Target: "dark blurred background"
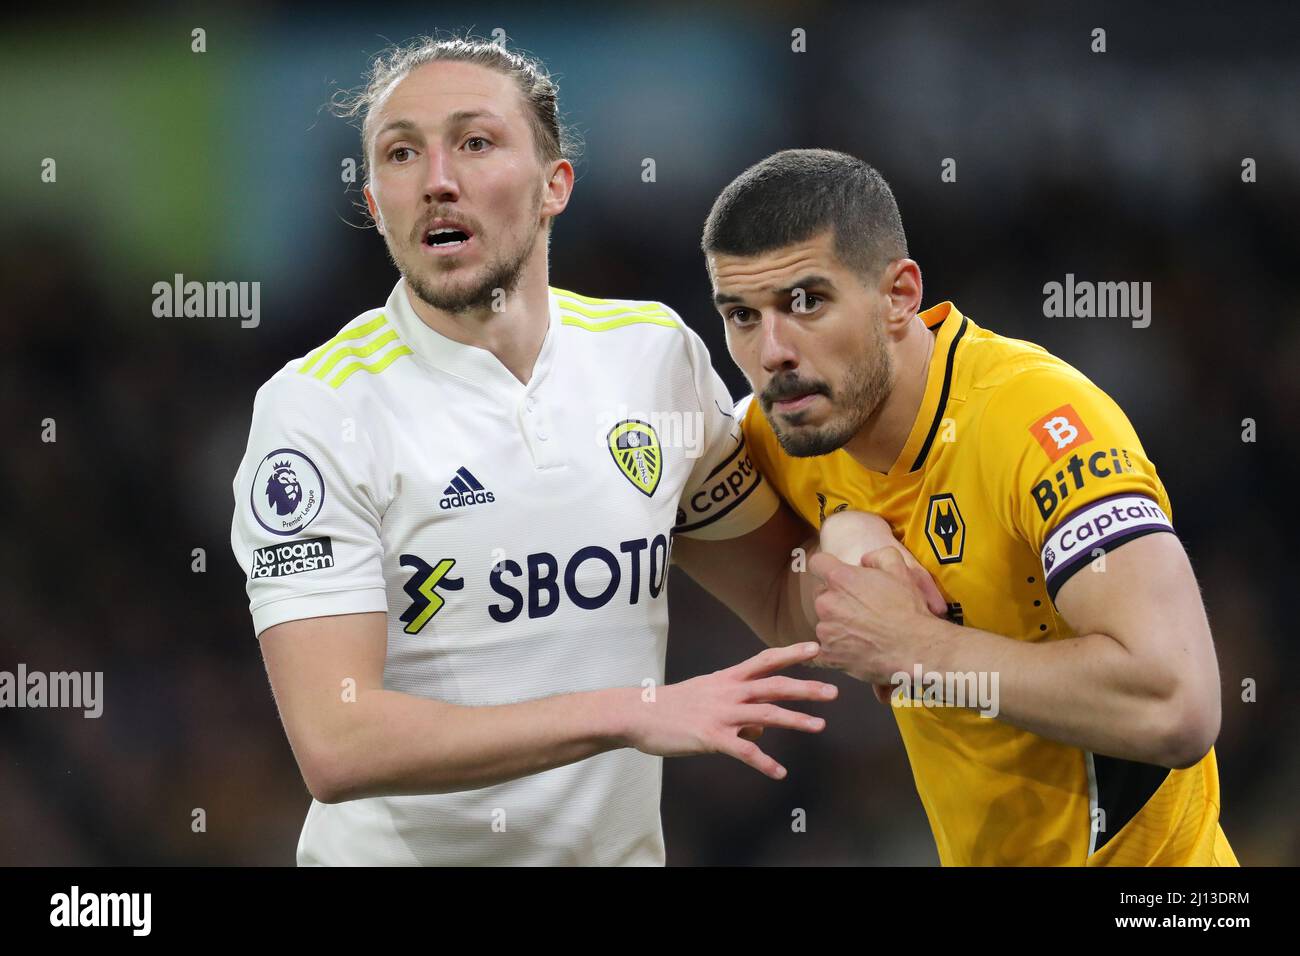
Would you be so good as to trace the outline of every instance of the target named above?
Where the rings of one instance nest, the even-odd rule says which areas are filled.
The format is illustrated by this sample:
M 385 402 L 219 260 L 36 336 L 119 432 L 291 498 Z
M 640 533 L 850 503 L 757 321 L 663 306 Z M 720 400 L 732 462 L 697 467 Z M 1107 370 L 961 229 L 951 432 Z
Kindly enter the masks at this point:
M 1300 58 L 1295 17 L 1283 4 L 1104 4 L 1069 12 L 1050 3 L 900 4 L 660 3 L 619 8 L 427 3 L 406 7 L 218 5 L 10 20 L 0 39 L 4 142 L 0 156 L 0 266 L 5 314 L 0 383 L 6 537 L 0 553 L 0 669 L 104 671 L 105 715 L 89 721 L 78 711 L 0 710 L 0 864 L 290 864 L 309 800 L 275 711 L 229 542 L 232 478 L 247 437 L 253 393 L 268 376 L 386 297 L 396 277 L 379 236 L 363 226 L 340 164 L 359 155 L 357 132 L 322 108 L 336 89 L 358 85 L 371 53 L 422 32 L 500 28 L 559 75 L 563 112 L 586 140 L 575 194 L 553 235 L 552 284 L 590 294 L 665 300 L 703 335 L 735 396 L 746 390 L 727 354 L 698 248 L 701 224 L 716 193 L 746 166 L 783 147 L 825 146 L 853 152 L 877 166 L 894 187 L 930 306 L 948 298 L 988 329 L 1040 343 L 1080 369 L 1121 402 L 1161 473 L 1210 611 L 1223 681 L 1222 826 L 1244 865 L 1299 862 L 1300 720 L 1280 685 L 1298 661 L 1288 595 L 1295 579 L 1293 486 L 1300 455 L 1300 324 L 1295 295 L 1300 199 Z M 764 743 L 792 772 L 778 785 L 725 757 L 666 761 L 662 806 L 670 864 L 937 863 L 936 852 L 892 717 L 862 685 L 846 678 L 828 730 L 817 739 L 769 734 Z M 680 572 L 673 571 L 669 680 L 729 665 L 757 650 L 756 639 Z M 261 282 L 261 325 L 242 329 L 237 319 L 154 318 L 152 286 L 178 273 L 189 279 Z M 1043 286 L 1070 273 L 1083 280 L 1152 282 L 1153 321 L 1043 318 Z M 807 810 L 807 833 L 790 832 L 793 809 Z M 190 52 L 192 29 L 206 30 L 207 53 Z M 941 182 L 941 161 L 957 160 L 957 182 Z M 644 158 L 656 159 L 657 182 L 641 182 Z M 1105 28 L 1107 53 L 1090 52 L 1096 27 Z M 807 53 L 791 52 L 794 29 L 806 30 Z M 41 181 L 44 159 L 57 160 L 57 182 Z M 207 810 L 207 832 L 190 829 L 196 807 Z M 1244 158 L 1256 161 L 1258 182 L 1242 182 Z M 41 441 L 43 419 L 56 421 L 57 442 Z M 1244 679 L 1256 681 L 1258 700 L 1241 701 Z M 192 571 L 193 548 L 205 549 L 206 571 Z M 1242 441 L 1245 418 L 1256 421 L 1257 441 Z

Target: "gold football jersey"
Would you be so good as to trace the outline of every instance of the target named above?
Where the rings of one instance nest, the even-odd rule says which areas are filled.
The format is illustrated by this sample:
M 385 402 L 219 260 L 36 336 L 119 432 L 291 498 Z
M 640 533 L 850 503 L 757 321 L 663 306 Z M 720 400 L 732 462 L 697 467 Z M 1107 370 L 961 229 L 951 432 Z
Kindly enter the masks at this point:
M 933 576 L 956 622 L 1023 641 L 1054 641 L 1073 635 L 1053 604 L 1058 590 L 1071 576 L 1097 567 L 1107 551 L 1144 534 L 1172 532 L 1170 501 L 1125 414 L 1097 385 L 1038 345 L 989 333 L 946 301 L 920 314 L 936 339 L 921 407 L 903 449 L 887 474 L 867 470 L 842 449 L 825 456 L 798 459 L 784 454 L 758 402 L 750 401 L 742 425 L 756 465 L 798 513 L 815 528 L 831 513 L 848 508 L 877 513 Z M 1105 756 L 1047 739 L 965 707 L 892 707 L 909 756 L 916 784 L 944 865 L 1238 865 L 1218 823 L 1220 798 L 1214 750 L 1192 768 L 1176 770 Z

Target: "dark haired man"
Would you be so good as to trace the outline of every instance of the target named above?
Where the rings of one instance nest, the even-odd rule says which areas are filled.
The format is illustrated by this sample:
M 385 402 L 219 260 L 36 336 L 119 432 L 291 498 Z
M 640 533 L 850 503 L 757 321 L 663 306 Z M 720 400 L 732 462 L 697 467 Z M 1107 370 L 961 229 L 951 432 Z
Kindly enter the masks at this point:
M 1127 418 L 1114 402 L 1085 376 L 1038 346 L 990 333 L 947 301 L 921 312 L 922 285 L 891 190 L 876 170 L 856 158 L 828 150 L 788 150 L 747 169 L 721 193 L 707 219 L 702 244 L 731 354 L 754 390 L 742 426 L 756 464 L 780 494 L 824 539 L 876 514 L 933 576 L 950 607 L 947 619 L 932 614 L 896 550 L 882 550 L 850 564 L 821 553 L 808 566 L 827 586 L 816 600 L 821 661 L 874 684 L 895 684 L 894 710 L 943 864 L 1237 865 L 1220 827 L 1217 767 L 1212 747 L 1220 722 L 1218 674 L 1212 639 L 1192 569 L 1171 524 L 1169 498 Z M 722 599 L 743 591 L 749 553 L 741 542 L 683 543 L 675 551 L 677 561 Z M 949 695 L 990 679 L 996 701 L 982 713 Z

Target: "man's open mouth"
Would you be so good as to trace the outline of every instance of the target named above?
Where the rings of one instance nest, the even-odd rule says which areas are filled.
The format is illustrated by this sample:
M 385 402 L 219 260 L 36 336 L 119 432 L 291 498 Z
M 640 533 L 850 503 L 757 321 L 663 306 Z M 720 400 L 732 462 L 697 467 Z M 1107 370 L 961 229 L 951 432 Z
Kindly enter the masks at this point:
M 471 237 L 469 233 L 461 229 L 452 227 L 441 227 L 427 231 L 424 237 L 424 244 L 432 248 L 445 249 L 457 248 L 468 242 Z

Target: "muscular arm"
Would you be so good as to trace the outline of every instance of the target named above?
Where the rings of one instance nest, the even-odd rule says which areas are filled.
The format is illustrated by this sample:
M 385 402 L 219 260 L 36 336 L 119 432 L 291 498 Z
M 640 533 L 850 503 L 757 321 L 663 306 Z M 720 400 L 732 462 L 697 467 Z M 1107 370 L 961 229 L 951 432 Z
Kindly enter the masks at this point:
M 259 639 L 282 721 L 309 790 L 320 801 L 330 803 L 372 796 L 446 792 L 473 789 L 562 766 L 611 749 L 631 746 L 648 753 L 669 756 L 711 752 L 727 753 L 778 780 L 786 771 L 740 732 L 746 728 L 770 726 L 816 732 L 825 724 L 821 719 L 776 706 L 774 700 L 828 700 L 836 696 L 833 685 L 769 675 L 782 668 L 808 659 L 818 651 L 815 644 L 768 651 L 730 668 L 658 689 L 653 701 L 643 700 L 641 687 L 595 690 L 500 706 L 466 707 L 384 689 L 382 683 L 386 644 L 385 614 L 367 613 L 298 620 L 267 628 Z
M 1063 585 L 1055 603 L 1078 637 L 1042 643 L 1028 643 L 969 628 L 952 628 L 937 660 L 939 670 L 982 669 L 1000 671 L 1001 719 L 1043 736 L 1104 754 L 1175 768 L 1191 767 L 1207 753 L 1218 733 L 1221 713 L 1218 669 L 1209 625 L 1190 563 L 1176 535 L 1158 532 L 1130 541 L 1106 556 L 1106 571 L 1097 574 L 1085 567 Z
M 1190 767 L 1206 754 L 1218 733 L 1220 718 L 1218 673 L 1210 630 L 1188 558 L 1175 535 L 1157 532 L 1129 541 L 1106 555 L 1106 572 L 1079 571 L 1062 586 L 1055 603 L 1077 637 L 1031 643 L 924 615 L 923 603 L 888 552 L 869 556 L 863 569 L 821 559 L 815 570 L 832 586 L 817 599 L 818 629 L 827 661 L 866 681 L 880 682 L 919 664 L 924 671 L 998 673 L 998 718 L 1047 738 L 1103 754 L 1174 768 Z

